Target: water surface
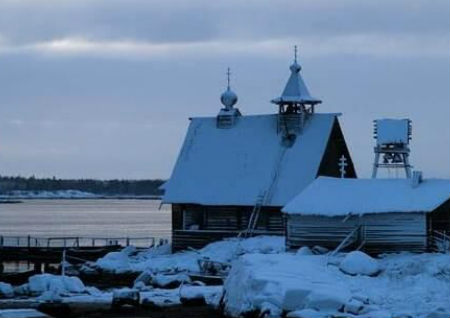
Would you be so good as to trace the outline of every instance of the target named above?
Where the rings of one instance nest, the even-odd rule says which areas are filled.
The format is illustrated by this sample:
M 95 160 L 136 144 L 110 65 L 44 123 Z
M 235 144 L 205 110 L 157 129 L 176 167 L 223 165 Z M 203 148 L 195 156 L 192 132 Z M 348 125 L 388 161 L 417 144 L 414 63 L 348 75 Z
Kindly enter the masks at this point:
M 59 236 L 111 237 L 144 237 L 153 236 L 165 238 L 169 238 L 171 225 L 170 205 L 165 205 L 159 210 L 160 201 L 156 200 L 81 199 L 43 200 L 23 200 L 22 203 L 0 204 L 0 235 L 9 236 L 24 236 L 28 235 L 40 237 Z

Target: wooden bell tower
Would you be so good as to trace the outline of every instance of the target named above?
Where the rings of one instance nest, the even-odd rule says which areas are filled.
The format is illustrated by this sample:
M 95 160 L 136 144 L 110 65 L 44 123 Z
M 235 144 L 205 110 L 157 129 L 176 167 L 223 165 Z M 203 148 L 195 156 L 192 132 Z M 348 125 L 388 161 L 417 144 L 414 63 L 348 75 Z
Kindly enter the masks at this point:
M 278 133 L 283 133 L 283 137 L 291 137 L 301 133 L 305 122 L 308 116 L 314 113 L 314 109 L 315 105 L 321 103 L 321 100 L 312 97 L 301 76 L 300 72 L 302 68 L 297 61 L 297 45 L 294 48 L 294 61 L 290 68 L 291 74 L 280 97 L 273 99 L 271 102 L 278 105 Z
M 404 169 L 406 178 L 411 178 L 411 169 L 412 167 L 409 162 L 409 153 L 410 155 L 409 143 L 411 139 L 412 130 L 411 121 L 410 119 L 380 119 L 374 121 L 374 137 L 376 140 L 376 145 L 374 149 L 375 157 L 373 168 L 372 179 L 377 177 L 378 168 L 399 169 Z M 382 161 L 380 164 L 380 158 L 381 157 Z

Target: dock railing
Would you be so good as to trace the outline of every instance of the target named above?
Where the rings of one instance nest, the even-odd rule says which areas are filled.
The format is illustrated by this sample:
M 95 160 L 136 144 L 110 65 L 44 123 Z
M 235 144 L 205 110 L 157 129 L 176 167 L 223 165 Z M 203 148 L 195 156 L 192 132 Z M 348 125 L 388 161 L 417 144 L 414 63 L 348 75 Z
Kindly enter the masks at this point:
M 168 243 L 168 238 L 148 237 L 87 237 L 79 236 L 57 237 L 23 236 L 8 236 L 0 235 L 0 248 L 5 247 L 28 248 L 72 248 L 97 247 L 120 246 L 124 247 L 132 245 L 138 247 L 149 247 L 162 245 Z

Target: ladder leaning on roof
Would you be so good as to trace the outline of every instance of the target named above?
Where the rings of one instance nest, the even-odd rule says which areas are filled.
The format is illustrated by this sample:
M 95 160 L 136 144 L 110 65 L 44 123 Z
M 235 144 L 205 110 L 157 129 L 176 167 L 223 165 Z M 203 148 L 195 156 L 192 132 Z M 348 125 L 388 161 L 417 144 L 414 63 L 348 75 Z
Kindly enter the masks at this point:
M 250 216 L 247 228 L 244 232 L 239 234 L 239 238 L 242 234 L 246 237 L 250 237 L 253 235 L 258 223 L 260 213 L 262 206 L 266 205 L 272 198 L 276 183 L 277 183 L 281 166 L 281 163 L 288 148 L 284 147 L 281 147 L 276 160 L 275 166 L 271 180 L 267 191 L 264 191 L 258 194 L 255 205 Z

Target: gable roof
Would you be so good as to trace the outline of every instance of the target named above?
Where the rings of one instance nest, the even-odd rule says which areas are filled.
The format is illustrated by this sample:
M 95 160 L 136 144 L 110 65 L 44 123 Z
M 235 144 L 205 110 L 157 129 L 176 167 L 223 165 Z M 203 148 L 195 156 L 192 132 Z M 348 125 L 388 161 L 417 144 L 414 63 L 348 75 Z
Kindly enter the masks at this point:
M 416 187 L 412 186 L 410 179 L 345 179 L 325 177 L 319 177 L 284 207 L 281 211 L 291 214 L 337 216 L 341 215 L 354 214 L 399 212 L 431 212 L 450 198 L 450 180 L 436 179 L 426 179 Z
M 283 206 L 316 177 L 337 114 L 314 114 L 307 120 L 303 131 L 290 149 L 281 145 L 281 134 L 277 134 L 277 114 L 240 117 L 232 129 L 217 129 L 215 117 L 192 119 L 183 145 L 171 176 L 165 187 L 164 203 L 187 203 L 209 205 L 240 205 L 251 206 L 255 204 L 258 195 L 267 190 L 276 173 L 272 194 L 265 205 L 274 206 Z M 277 165 L 279 169 L 275 172 Z

